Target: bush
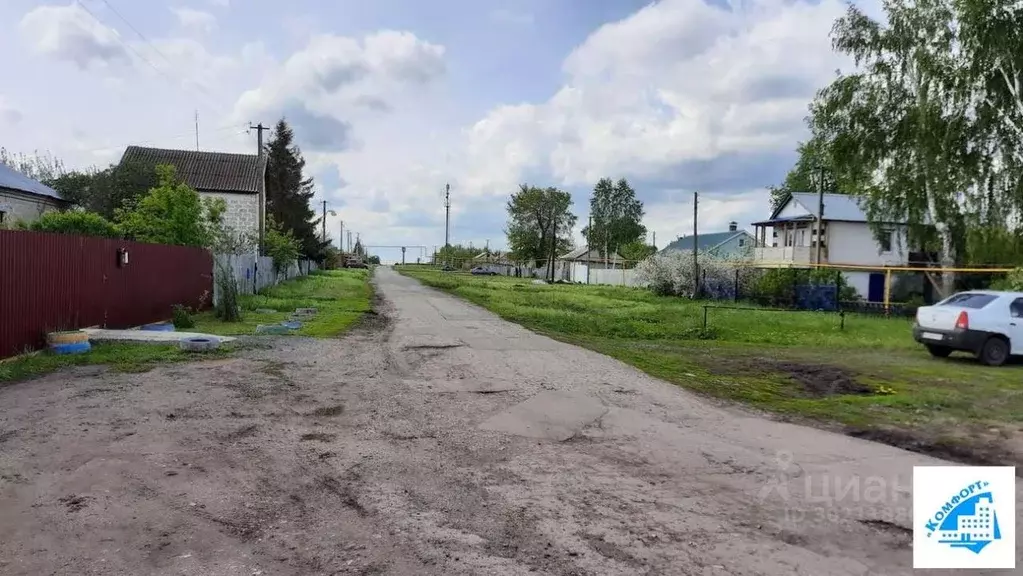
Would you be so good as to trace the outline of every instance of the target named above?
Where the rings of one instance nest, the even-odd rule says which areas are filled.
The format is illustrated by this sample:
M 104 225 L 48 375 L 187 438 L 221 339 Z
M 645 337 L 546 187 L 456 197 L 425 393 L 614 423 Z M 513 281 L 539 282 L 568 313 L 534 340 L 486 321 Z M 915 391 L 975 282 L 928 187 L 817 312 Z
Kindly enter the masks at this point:
M 176 330 L 187 330 L 195 327 L 195 322 L 191 315 L 190 309 L 182 305 L 175 305 L 173 308 L 173 324 Z
M 672 251 L 665 253 L 657 254 L 639 263 L 636 268 L 638 278 L 647 283 L 650 289 L 659 295 L 692 296 L 694 292 L 693 261 L 691 252 Z M 713 291 L 717 287 L 726 287 L 730 291 L 737 280 L 740 296 L 750 293 L 759 275 L 759 270 L 751 268 L 741 262 L 719 259 L 702 253 L 697 255 L 702 291 Z
M 43 214 L 29 225 L 29 229 L 34 231 L 114 238 L 121 238 L 121 232 L 118 226 L 99 215 L 91 212 L 75 211 L 62 212 L 50 211 Z
M 1023 268 L 1017 268 L 1010 272 L 1003 278 L 997 280 L 991 283 L 990 287 L 992 290 L 1013 291 L 1023 291 Z

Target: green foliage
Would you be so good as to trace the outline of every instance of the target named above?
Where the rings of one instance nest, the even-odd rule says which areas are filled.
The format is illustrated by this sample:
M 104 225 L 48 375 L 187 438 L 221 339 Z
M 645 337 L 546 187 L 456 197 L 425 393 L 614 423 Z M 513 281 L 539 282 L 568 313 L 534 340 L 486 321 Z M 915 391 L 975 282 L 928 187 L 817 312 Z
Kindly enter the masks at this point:
M 1015 269 L 1004 277 L 993 282 L 990 287 L 992 290 L 1013 291 L 1023 291 L 1023 267 Z
M 104 237 L 109 238 L 121 238 L 121 232 L 118 226 L 95 213 L 78 211 L 70 211 L 64 212 L 50 211 L 45 213 L 29 225 L 29 229 L 34 231 Z
M 366 261 L 367 264 L 378 265 L 380 264 L 380 260 L 379 256 L 373 255 L 374 256 L 369 256 Z
M 191 315 L 190 309 L 180 304 L 173 306 L 172 321 L 176 330 L 187 330 L 195 327 L 195 322 Z
M 823 190 L 830 193 L 841 193 L 831 173 L 831 164 L 826 144 L 819 136 L 815 136 L 806 142 L 799 143 L 797 147 L 797 161 L 780 186 L 770 186 L 770 202 L 772 211 L 778 208 L 788 194 L 798 192 L 816 192 L 823 183 Z
M 469 266 L 477 255 L 481 253 L 481 249 L 473 246 L 471 243 L 467 246 L 458 244 L 441 247 L 435 255 L 434 263 L 441 264 L 446 264 L 457 267 Z
M 65 172 L 45 182 L 59 192 L 63 198 L 89 211 L 98 213 L 109 219 L 114 218 L 117 209 L 128 207 L 159 184 L 159 178 L 155 166 L 149 163 L 133 162 L 124 162 L 117 165 L 113 165 L 103 170 L 94 169 Z
M 614 253 L 627 244 L 640 243 L 646 232 L 646 228 L 641 224 L 644 213 L 642 202 L 637 199 L 634 191 L 625 179 L 621 179 L 616 183 L 608 178 L 602 178 L 595 186 L 590 202 L 591 223 L 582 232 L 588 246 L 599 249 L 602 255 Z
M 92 344 L 92 350 L 84 354 L 62 355 L 43 353 L 22 356 L 0 363 L 0 383 L 14 382 L 40 376 L 54 371 L 73 366 L 90 365 L 108 365 L 118 372 L 138 373 L 147 371 L 163 363 L 194 361 L 194 356 L 180 349 L 177 344 L 129 343 L 107 343 L 101 342 Z M 227 355 L 231 350 L 225 345 L 210 353 L 217 355 Z
M 265 182 L 267 214 L 298 241 L 301 254 L 310 259 L 322 261 L 323 256 L 322 251 L 330 240 L 320 240 L 317 229 L 320 225 L 320 221 L 310 204 L 314 191 L 313 179 L 305 177 L 303 173 L 305 162 L 300 150 L 294 143 L 294 132 L 285 120 L 281 119 L 277 124 L 266 146 L 267 165 Z
M 300 242 L 292 233 L 277 222 L 273 217 L 268 215 L 264 243 L 264 253 L 273 259 L 275 274 L 279 274 L 284 271 L 302 255 Z
M 160 183 L 146 195 L 127 207 L 115 209 L 116 221 L 127 236 L 141 242 L 203 247 L 212 247 L 226 206 L 222 199 L 208 199 L 204 201 L 195 190 L 176 179 L 174 166 L 163 165 L 156 168 Z
M 642 261 L 654 255 L 657 251 L 656 247 L 646 244 L 642 241 L 638 240 L 623 245 L 618 248 L 618 254 L 625 260 L 630 263 L 634 263 Z
M 518 192 L 512 194 L 507 206 L 509 218 L 506 230 L 509 247 L 517 259 L 525 261 L 545 262 L 551 254 L 551 238 L 555 237 L 555 254 L 567 252 L 572 248 L 571 231 L 576 221 L 576 216 L 570 212 L 572 203 L 571 194 L 552 187 L 542 188 L 521 184 Z
M 795 295 L 795 287 L 799 285 L 815 285 L 822 286 L 839 285 L 839 300 L 845 302 L 858 300 L 860 296 L 854 287 L 849 285 L 841 272 L 832 269 L 822 268 L 817 268 L 806 270 L 777 268 L 760 271 L 753 287 L 753 293 L 756 298 L 775 305 L 789 305 L 793 302 Z

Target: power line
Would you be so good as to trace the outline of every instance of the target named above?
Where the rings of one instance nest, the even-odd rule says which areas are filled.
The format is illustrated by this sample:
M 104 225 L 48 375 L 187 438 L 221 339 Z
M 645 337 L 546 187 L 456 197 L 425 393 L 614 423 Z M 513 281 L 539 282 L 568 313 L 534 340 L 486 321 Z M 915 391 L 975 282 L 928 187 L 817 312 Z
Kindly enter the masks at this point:
M 133 47 L 122 39 L 119 34 L 115 34 L 115 38 L 122 46 L 178 87 L 184 89 L 189 85 L 197 90 L 197 94 L 207 99 L 208 104 L 212 103 L 214 108 L 224 109 L 221 102 L 217 102 L 215 97 L 197 83 L 172 77 Z M 173 68 L 173 63 L 146 37 L 115 9 L 107 0 L 100 0 L 141 38 L 152 50 L 158 54 Z M 76 0 L 77 5 L 81 7 L 96 23 L 105 28 L 114 29 L 102 20 L 80 0 Z

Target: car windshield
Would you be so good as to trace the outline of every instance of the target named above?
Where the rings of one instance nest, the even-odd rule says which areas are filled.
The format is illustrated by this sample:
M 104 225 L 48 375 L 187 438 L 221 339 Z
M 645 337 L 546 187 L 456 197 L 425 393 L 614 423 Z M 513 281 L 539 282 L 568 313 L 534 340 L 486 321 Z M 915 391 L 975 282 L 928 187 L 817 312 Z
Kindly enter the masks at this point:
M 959 293 L 941 302 L 939 306 L 954 306 L 962 308 L 979 309 L 983 308 L 996 299 L 997 295 L 974 293 Z

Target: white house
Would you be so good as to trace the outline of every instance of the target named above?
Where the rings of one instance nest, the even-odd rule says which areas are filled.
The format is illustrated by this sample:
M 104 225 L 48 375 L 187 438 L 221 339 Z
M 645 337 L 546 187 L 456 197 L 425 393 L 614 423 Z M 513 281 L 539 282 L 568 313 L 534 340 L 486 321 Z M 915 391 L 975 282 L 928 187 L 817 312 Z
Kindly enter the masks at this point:
M 12 228 L 17 222 L 29 223 L 41 216 L 44 212 L 65 209 L 69 204 L 62 200 L 59 194 L 51 188 L 18 172 L 6 165 L 0 163 L 0 228 Z
M 841 194 L 824 194 L 821 224 L 821 243 L 817 242 L 817 228 L 819 197 L 818 193 L 791 193 L 774 211 L 769 219 L 753 223 L 757 245 L 753 252 L 755 265 L 762 268 L 779 267 L 809 268 L 818 263 L 835 265 L 862 266 L 863 270 L 842 270 L 847 282 L 863 297 L 872 302 L 884 301 L 885 275 L 883 269 L 887 266 L 906 266 L 910 260 L 910 252 L 907 245 L 907 226 L 905 221 L 884 223 L 882 236 L 877 239 L 868 223 L 867 216 L 855 197 Z
M 259 234 L 261 226 L 261 215 L 265 209 L 264 200 L 261 196 L 261 181 L 265 176 L 265 163 L 256 154 L 237 154 L 201 151 L 163 149 L 128 146 L 120 162 L 136 162 L 154 165 L 174 165 L 178 177 L 203 197 L 220 198 L 226 202 L 226 210 L 223 217 L 225 224 L 237 231 L 255 236 Z

